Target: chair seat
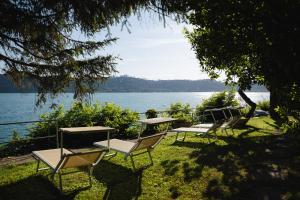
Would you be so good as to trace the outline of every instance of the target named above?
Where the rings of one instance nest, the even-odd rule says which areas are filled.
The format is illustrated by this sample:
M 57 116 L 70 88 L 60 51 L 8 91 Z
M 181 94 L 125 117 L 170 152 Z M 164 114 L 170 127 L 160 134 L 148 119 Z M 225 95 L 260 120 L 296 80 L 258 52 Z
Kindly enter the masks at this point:
M 181 127 L 179 128 L 170 130 L 173 132 L 179 132 L 177 133 L 182 132 L 189 132 L 202 133 L 206 133 L 211 129 L 207 128 L 203 128 L 189 127 Z
M 34 151 L 32 152 L 34 156 L 38 158 L 45 163 L 50 167 L 53 169 L 55 169 L 56 168 L 58 164 L 61 159 L 61 149 L 59 148 L 57 149 L 52 149 L 46 150 Z M 63 148 L 63 154 L 73 154 L 72 152 L 68 150 Z
M 127 154 L 129 153 L 136 144 L 136 143 L 129 141 L 125 141 L 117 139 L 111 139 L 109 143 L 110 147 L 110 149 Z M 106 139 L 105 141 L 95 142 L 94 145 L 98 147 L 108 147 L 108 142 Z
M 200 123 L 202 124 L 197 124 L 192 126 L 192 127 L 197 128 L 210 128 L 214 126 L 214 124 L 212 123 Z

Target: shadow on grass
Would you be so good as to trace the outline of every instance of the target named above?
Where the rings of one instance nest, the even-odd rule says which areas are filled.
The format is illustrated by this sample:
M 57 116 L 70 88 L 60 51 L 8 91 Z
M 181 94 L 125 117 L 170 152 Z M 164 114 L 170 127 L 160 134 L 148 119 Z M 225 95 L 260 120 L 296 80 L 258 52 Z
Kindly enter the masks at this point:
M 27 178 L 14 183 L 3 186 L 0 186 L 0 199 L 11 200 L 23 200 L 27 199 L 34 200 L 42 200 L 40 199 L 46 200 L 50 200 L 65 199 L 63 200 L 74 199 L 78 192 L 79 192 L 83 189 L 82 188 L 78 190 L 72 191 L 71 193 L 65 194 L 61 193 L 48 179 L 42 176 L 38 176 L 34 175 Z
M 166 161 L 162 161 L 161 164 L 161 165 L 164 169 L 165 170 L 164 175 L 171 176 L 172 176 L 179 170 L 179 166 L 180 162 L 177 160 L 164 160 Z
M 94 171 L 94 177 L 99 181 L 103 183 L 107 186 L 107 190 L 105 192 L 103 199 L 137 199 L 141 194 L 141 185 L 143 169 L 137 170 L 139 171 L 134 172 L 130 169 L 124 167 L 120 165 L 117 165 L 108 161 L 101 161 Z
M 269 122 L 265 120 L 264 119 L 264 123 L 265 123 L 270 126 L 274 128 L 275 129 L 279 129 L 280 128 L 279 125 L 274 122 L 274 124 Z
M 213 178 L 208 182 L 208 186 L 204 194 L 208 199 L 300 199 L 300 192 L 299 188 L 300 178 L 300 145 L 288 139 L 283 139 L 277 136 L 263 136 L 259 137 L 243 138 L 223 137 L 221 138 L 229 144 L 225 146 L 220 146 L 215 143 L 194 151 L 190 154 L 190 158 L 195 159 L 195 163 L 201 168 L 203 165 L 216 169 L 218 173 L 222 174 L 220 179 Z M 199 173 L 199 169 L 195 168 L 195 173 Z

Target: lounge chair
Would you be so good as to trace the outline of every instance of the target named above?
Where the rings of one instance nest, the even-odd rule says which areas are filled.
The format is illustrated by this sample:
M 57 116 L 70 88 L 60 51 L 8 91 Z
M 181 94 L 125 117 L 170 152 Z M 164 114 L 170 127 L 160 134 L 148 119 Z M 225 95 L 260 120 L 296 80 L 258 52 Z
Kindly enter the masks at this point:
M 87 167 L 89 172 L 89 181 L 90 187 L 92 184 L 91 176 L 93 171 L 94 166 L 101 160 L 107 151 L 107 149 L 98 150 L 85 152 L 74 153 L 66 149 L 57 148 L 59 149 L 54 149 L 35 151 L 32 152 L 33 156 L 38 162 L 36 172 L 43 170 L 48 169 L 52 170 L 52 174 L 51 179 L 53 180 L 56 173 L 59 175 L 59 187 L 62 192 L 63 189 L 62 184 L 62 180 L 61 176 L 65 174 L 61 170 L 68 168 Z M 43 168 L 39 168 L 40 164 L 40 160 L 49 167 Z M 61 155 L 61 149 L 63 153 Z
M 242 115 L 240 111 L 238 109 L 239 113 L 238 115 L 233 115 L 232 111 L 231 110 L 235 109 L 231 107 L 227 107 L 223 109 L 224 116 L 226 120 L 222 125 L 222 126 L 220 127 L 223 133 L 225 131 L 226 135 L 228 135 L 227 129 L 231 129 L 232 133 L 234 134 L 233 128 L 242 120 Z M 227 108 L 228 112 L 230 114 L 229 118 L 227 115 L 226 117 L 225 111 Z
M 214 125 L 214 123 L 200 123 L 195 125 L 191 126 L 194 128 L 212 128 Z
M 197 135 L 202 136 L 208 136 L 209 143 L 210 141 L 208 133 L 212 131 L 215 133 L 217 128 L 218 128 L 222 125 L 221 121 L 220 123 L 215 123 L 211 125 L 205 125 L 208 127 L 202 127 L 198 125 L 196 125 L 192 127 L 182 127 L 174 129 L 173 129 L 169 132 L 176 132 L 176 136 L 175 141 L 184 141 L 188 132 L 196 133 Z M 180 133 L 184 133 L 184 136 L 180 138 L 178 138 L 179 134 Z
M 130 157 L 134 172 L 135 171 L 136 171 L 135 163 L 134 162 L 133 157 L 147 152 L 151 163 L 151 165 L 153 165 L 153 161 L 152 159 L 151 152 L 159 143 L 164 137 L 167 133 L 160 133 L 149 136 L 145 137 L 141 137 L 134 141 L 128 141 L 116 139 L 111 139 L 110 142 L 110 149 L 116 151 L 116 153 L 111 155 L 116 155 L 117 152 L 121 153 L 125 155 L 125 160 L 129 157 Z M 95 142 L 94 145 L 101 148 L 105 147 L 106 149 L 107 145 L 107 141 L 103 141 L 99 142 Z M 141 150 L 145 150 L 145 151 L 134 154 L 136 152 Z

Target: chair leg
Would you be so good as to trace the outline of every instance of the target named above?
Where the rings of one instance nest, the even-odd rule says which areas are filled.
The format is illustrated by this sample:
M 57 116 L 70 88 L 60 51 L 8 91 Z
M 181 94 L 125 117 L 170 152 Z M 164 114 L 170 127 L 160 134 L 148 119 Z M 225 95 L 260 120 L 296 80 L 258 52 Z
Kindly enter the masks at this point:
M 151 162 L 151 165 L 153 165 L 153 161 L 150 150 L 147 150 L 149 158 Z
M 92 186 L 92 176 L 93 170 L 93 166 L 89 168 L 89 182 L 91 188 Z
M 183 142 L 185 140 L 187 133 L 186 131 L 184 134 L 184 136 L 182 140 Z
M 59 187 L 62 192 L 63 190 L 62 183 L 62 179 L 61 175 L 62 177 L 61 172 L 58 173 L 59 177 Z
M 228 135 L 228 133 L 226 128 L 224 129 L 225 131 L 227 137 Z
M 38 173 L 39 170 L 40 160 L 38 160 L 37 163 L 36 173 Z
M 175 142 L 178 141 L 178 137 L 179 133 L 177 131 L 176 134 Z
M 181 142 L 185 140 L 187 133 L 188 132 L 184 132 L 184 136 L 180 138 L 178 138 L 179 132 L 177 132 L 176 135 L 175 143 L 176 141 L 180 141 Z
M 136 171 L 136 169 L 134 161 L 132 155 L 130 155 L 131 162 L 133 167 L 133 170 Z
M 209 144 L 211 143 L 210 136 L 208 134 L 207 136 Z

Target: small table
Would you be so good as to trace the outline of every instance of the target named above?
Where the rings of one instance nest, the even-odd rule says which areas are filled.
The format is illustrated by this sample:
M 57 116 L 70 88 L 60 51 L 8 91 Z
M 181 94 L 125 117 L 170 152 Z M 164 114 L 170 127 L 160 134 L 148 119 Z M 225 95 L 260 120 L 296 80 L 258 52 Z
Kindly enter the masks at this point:
M 140 123 L 142 123 L 142 127 L 140 132 L 138 138 L 140 138 L 140 134 L 141 134 L 143 130 L 146 125 L 157 125 L 165 123 L 169 124 L 168 125 L 165 131 L 166 132 L 168 131 L 170 123 L 175 121 L 178 119 L 167 117 L 159 117 L 157 118 L 151 118 L 147 119 L 139 120 Z
M 110 148 L 109 141 L 110 136 L 110 132 L 115 130 L 114 128 L 101 126 L 95 126 L 91 127 L 76 127 L 64 128 L 60 128 L 59 130 L 61 133 L 61 156 L 63 152 L 63 134 L 65 133 L 70 134 L 87 133 L 107 133 L 108 149 Z M 58 135 L 57 136 L 58 138 Z

